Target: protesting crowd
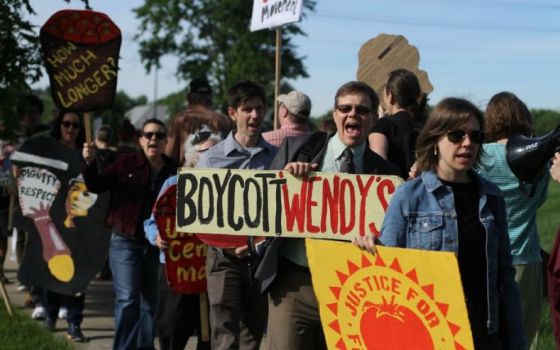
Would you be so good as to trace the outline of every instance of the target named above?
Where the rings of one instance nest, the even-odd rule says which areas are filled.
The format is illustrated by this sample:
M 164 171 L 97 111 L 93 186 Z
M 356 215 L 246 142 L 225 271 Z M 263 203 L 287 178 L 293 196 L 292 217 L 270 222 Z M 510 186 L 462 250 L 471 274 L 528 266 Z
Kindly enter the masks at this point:
M 76 177 L 68 181 L 67 217 L 53 217 L 43 207 L 17 210 L 14 216 L 19 262 L 34 238 L 30 226 L 36 227 L 44 246 L 42 258 L 48 262 L 48 271 L 60 281 L 69 280 L 81 265 L 80 261 L 71 259 L 72 271 L 59 267 L 57 257 L 70 255 L 63 252 L 81 243 L 53 239 L 51 256 L 47 251 L 43 231 L 53 236 L 62 225 L 76 231 L 86 230 L 81 220 L 104 194 L 110 196 L 102 216 L 104 227 L 111 231 L 107 251 L 103 276 L 112 276 L 115 297 L 113 349 L 154 349 L 156 337 L 161 350 L 184 349 L 191 336 L 198 336 L 197 349 L 260 349 L 262 342 L 266 349 L 327 349 L 304 238 L 271 237 L 231 247 L 205 246 L 205 292 L 182 293 L 172 288 L 166 276 L 170 244 L 160 226 L 154 205 L 177 186 L 178 169 L 227 169 L 282 170 L 302 179 L 312 172 L 396 176 L 406 181 L 392 194 L 379 235 L 366 234 L 350 242 L 371 255 L 380 246 L 451 252 L 456 256 L 475 349 L 536 349 L 546 275 L 543 266 L 536 217 L 537 209 L 545 202 L 550 178 L 560 183 L 560 152 L 545 163 L 528 190 L 523 188 L 507 162 L 506 144 L 515 134 L 533 135 L 535 122 L 525 103 L 509 91 L 493 95 L 484 112 L 468 100 L 454 97 L 443 98 L 428 111 L 427 98 L 413 72 L 403 69 L 391 71 L 380 96 L 365 82 L 350 81 L 333 90 L 332 122 L 317 132 L 310 125 L 312 101 L 299 90 L 279 95 L 275 102 L 268 101 L 263 87 L 251 81 L 241 81 L 228 88 L 227 116 L 212 110 L 212 88 L 204 78 L 193 79 L 189 85 L 186 110 L 174 117 L 168 125 L 156 118 L 146 120 L 138 131 L 129 122 L 116 132 L 104 125 L 96 133 L 95 142 L 85 142 L 84 115 L 61 109 L 50 128 L 39 123 L 44 107 L 36 96 L 26 96 L 20 101 L 21 133 L 16 142 L 2 144 L 2 168 L 6 178 L 21 178 L 24 168 L 9 162 L 14 149 L 22 154 L 34 153 L 24 146 L 39 137 L 47 137 L 78 165 Z M 34 307 L 32 318 L 45 321 L 45 327 L 54 332 L 58 318 L 66 318 L 68 338 L 79 343 L 87 340 L 80 327 L 87 298 L 86 283 L 71 292 L 59 290 L 45 282 L 24 278 L 21 289 L 30 292 L 26 305 Z M 22 186 L 6 180 L 0 201 L 0 263 L 5 259 L 9 197 Z M 555 334 L 560 334 L 560 296 L 552 279 L 548 280 Z M 271 105 L 278 109 L 279 128 L 265 131 L 265 118 Z M 118 134 L 119 147 L 112 147 L 114 134 Z

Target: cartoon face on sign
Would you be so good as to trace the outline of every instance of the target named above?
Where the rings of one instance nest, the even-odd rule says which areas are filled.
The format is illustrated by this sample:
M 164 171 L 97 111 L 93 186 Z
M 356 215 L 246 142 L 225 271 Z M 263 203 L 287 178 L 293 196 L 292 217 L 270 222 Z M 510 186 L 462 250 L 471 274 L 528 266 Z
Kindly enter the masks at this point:
M 97 199 L 97 195 L 88 191 L 81 175 L 79 177 L 71 180 L 70 183 L 70 188 L 67 196 L 65 205 L 67 216 L 66 220 L 64 222 L 65 227 L 70 228 L 75 227 L 74 218 L 77 217 L 84 217 L 88 215 L 88 211 L 95 203 Z
M 41 240 L 43 251 L 43 257 L 52 275 L 59 280 L 65 282 L 71 280 L 74 274 L 74 262 L 72 258 L 68 247 L 54 225 L 50 216 L 50 210 L 60 188 L 61 184 L 58 178 L 53 173 L 48 170 L 34 167 L 25 167 L 21 169 L 21 174 L 17 180 L 18 193 L 20 205 L 23 215 L 32 219 L 37 229 Z

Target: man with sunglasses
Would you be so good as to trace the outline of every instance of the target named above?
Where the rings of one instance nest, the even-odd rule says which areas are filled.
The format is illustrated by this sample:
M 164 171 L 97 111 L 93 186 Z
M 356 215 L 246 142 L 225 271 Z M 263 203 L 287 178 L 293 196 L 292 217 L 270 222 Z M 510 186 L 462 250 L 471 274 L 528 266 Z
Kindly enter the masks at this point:
M 174 162 L 162 153 L 167 140 L 165 126 L 160 120 L 153 118 L 144 122 L 139 143 L 142 151 L 123 154 L 114 162 L 99 172 L 94 144 L 85 144 L 83 150 L 84 165 L 82 171 L 87 188 L 94 193 L 100 193 L 111 190 L 112 194 L 107 223 L 113 228 L 109 249 L 109 260 L 113 276 L 115 299 L 115 331 L 113 349 L 153 349 L 154 331 L 153 318 L 157 302 L 158 249 L 150 245 L 144 237 L 143 221 L 149 217 L 160 188 L 165 180 L 176 173 L 177 168 Z
M 294 90 L 287 94 L 282 94 L 278 96 L 277 101 L 279 104 L 278 109 L 278 113 L 280 128 L 275 130 L 270 131 L 263 133 L 263 138 L 271 144 L 278 147 L 286 137 L 291 137 L 302 136 L 309 133 L 309 129 L 307 125 L 309 120 L 311 108 L 311 101 L 309 97 L 300 91 Z
M 266 321 L 266 300 L 260 293 L 258 286 L 253 282 L 249 266 L 250 260 L 247 247 L 221 249 L 210 246 L 208 250 L 207 263 L 207 275 L 208 295 L 210 307 L 211 345 L 212 349 L 259 349 Z M 266 113 L 265 93 L 262 87 L 252 81 L 243 81 L 233 85 L 229 90 L 228 116 L 235 122 L 236 129 L 228 134 L 225 140 L 219 143 L 201 155 L 195 168 L 250 169 L 268 169 L 271 161 L 276 154 L 277 148 L 266 142 L 261 135 L 262 124 Z
M 379 100 L 372 88 L 363 82 L 351 81 L 341 86 L 336 93 L 333 114 L 333 119 L 336 125 L 336 133 L 329 135 L 320 132 L 305 136 L 285 139 L 271 165 L 271 169 L 282 169 L 300 177 L 312 171 L 339 173 L 399 175 L 399 169 L 372 151 L 367 145 L 367 135 L 376 118 Z M 269 302 L 269 311 L 267 341 L 267 349 L 327 349 L 321 324 L 317 302 L 314 293 L 303 239 L 294 239 L 274 238 L 256 272 L 256 277 L 262 281 L 262 291 L 268 290 Z

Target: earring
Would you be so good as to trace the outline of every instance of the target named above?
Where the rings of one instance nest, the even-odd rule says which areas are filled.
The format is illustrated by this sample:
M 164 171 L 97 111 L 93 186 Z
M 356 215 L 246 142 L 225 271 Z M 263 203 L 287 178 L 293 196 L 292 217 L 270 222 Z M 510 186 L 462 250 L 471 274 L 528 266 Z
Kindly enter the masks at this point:
M 434 149 L 434 155 L 437 156 L 438 155 L 437 146 L 435 146 Z

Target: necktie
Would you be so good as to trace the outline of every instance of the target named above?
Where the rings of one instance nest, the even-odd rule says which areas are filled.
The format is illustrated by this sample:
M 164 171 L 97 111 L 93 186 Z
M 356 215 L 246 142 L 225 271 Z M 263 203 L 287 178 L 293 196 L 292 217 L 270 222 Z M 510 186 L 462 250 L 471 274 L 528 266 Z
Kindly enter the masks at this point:
M 355 165 L 353 161 L 353 155 L 352 151 L 350 147 L 347 147 L 343 152 L 340 163 L 339 172 L 344 173 L 354 174 L 356 170 Z

